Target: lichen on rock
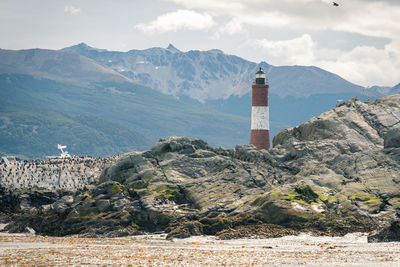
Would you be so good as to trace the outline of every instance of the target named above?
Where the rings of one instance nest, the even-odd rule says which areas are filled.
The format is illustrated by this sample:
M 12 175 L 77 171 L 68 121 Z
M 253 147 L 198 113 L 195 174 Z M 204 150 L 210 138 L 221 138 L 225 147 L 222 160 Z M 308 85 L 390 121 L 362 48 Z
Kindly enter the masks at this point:
M 168 231 L 170 238 L 204 234 L 218 235 L 222 238 L 249 236 L 253 233 L 272 237 L 274 233 L 296 233 L 304 231 L 321 234 L 340 235 L 356 231 L 371 231 L 396 219 L 399 213 L 400 169 L 400 150 L 398 144 L 398 127 L 400 112 L 400 95 L 393 95 L 368 104 L 351 99 L 297 127 L 283 130 L 274 137 L 272 150 L 264 151 L 249 145 L 238 145 L 233 149 L 213 148 L 202 140 L 185 137 L 172 137 L 161 140 L 148 151 L 128 153 L 122 156 L 112 165 L 104 169 L 96 184 L 85 189 L 64 192 L 4 191 L 0 199 L 4 212 L 15 215 L 13 229 L 33 228 L 37 233 L 57 235 L 76 234 L 92 236 L 107 235 L 137 234 L 143 232 Z

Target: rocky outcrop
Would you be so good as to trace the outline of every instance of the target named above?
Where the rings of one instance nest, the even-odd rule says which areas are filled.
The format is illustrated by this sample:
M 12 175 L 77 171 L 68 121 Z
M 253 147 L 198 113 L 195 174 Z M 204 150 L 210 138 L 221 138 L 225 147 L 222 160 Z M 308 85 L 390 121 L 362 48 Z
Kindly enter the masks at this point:
M 64 191 L 53 198 L 49 192 L 36 192 L 36 197 L 47 201 L 32 201 L 32 192 L 11 192 L 12 197 L 2 199 L 14 199 L 18 209 L 8 228 L 21 229 L 21 225 L 32 228 L 38 233 L 58 235 L 77 234 L 88 236 L 106 235 L 113 236 L 149 232 L 166 231 L 169 238 L 206 234 L 211 234 L 226 238 L 259 235 L 269 237 L 306 231 L 318 234 L 340 235 L 357 231 L 372 231 L 395 220 L 400 215 L 400 179 L 400 150 L 396 145 L 398 124 L 400 116 L 400 95 L 393 95 L 367 104 L 353 99 L 297 127 L 282 131 L 273 140 L 274 146 L 270 151 L 258 150 L 250 145 L 238 145 L 234 149 L 214 148 L 201 140 L 184 137 L 172 137 L 161 140 L 149 151 L 129 153 L 123 156 L 113 165 L 104 169 L 97 185 L 72 192 Z
M 390 226 L 368 236 L 368 242 L 400 242 L 400 221 L 393 221 Z
M 389 130 L 386 134 L 384 138 L 384 147 L 387 148 L 400 148 L 400 124 L 399 127 L 395 127 Z

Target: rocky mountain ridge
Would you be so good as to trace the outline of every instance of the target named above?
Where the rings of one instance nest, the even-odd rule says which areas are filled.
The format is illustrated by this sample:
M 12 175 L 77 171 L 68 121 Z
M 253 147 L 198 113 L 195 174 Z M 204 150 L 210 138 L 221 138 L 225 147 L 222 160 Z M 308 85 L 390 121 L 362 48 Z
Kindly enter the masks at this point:
M 102 66 L 93 60 L 72 51 L 62 51 L 43 49 L 9 50 L 0 49 L 0 73 L 15 74 L 15 73 L 22 74 L 32 75 L 39 78 L 43 78 L 80 85 L 88 85 L 92 83 L 111 82 L 116 82 L 121 83 L 132 82 L 130 79 L 109 68 Z
M 283 66 L 279 67 L 270 65 L 266 62 L 254 63 L 233 55 L 229 55 L 218 49 L 214 49 L 207 51 L 192 50 L 184 53 L 171 45 L 166 48 L 155 47 L 143 50 L 132 50 L 125 52 L 111 51 L 93 48 L 82 43 L 77 45 L 62 49 L 68 51 L 73 51 L 94 60 L 100 64 L 106 66 L 139 83 L 168 94 L 178 97 L 188 97 L 203 102 L 207 100 L 225 99 L 234 96 L 242 96 L 250 92 L 254 74 L 260 66 L 266 71 L 271 87 L 271 93 L 284 97 L 288 96 L 301 97 L 307 97 L 314 94 L 333 93 L 347 93 L 360 94 L 362 87 L 351 83 L 334 74 L 313 66 Z
M 273 140 L 274 147 L 270 151 L 258 150 L 249 145 L 238 145 L 234 149 L 214 148 L 202 140 L 183 137 L 172 137 L 161 140 L 148 151 L 129 153 L 123 156 L 111 167 L 104 169 L 97 183 L 83 190 L 50 192 L 28 189 L 2 194 L 1 204 L 8 217 L 7 231 L 20 231 L 29 226 L 39 233 L 55 235 L 78 234 L 86 236 L 106 235 L 111 236 L 137 234 L 146 231 L 167 231 L 169 238 L 203 234 L 217 235 L 221 238 L 246 237 L 255 235 L 274 236 L 304 232 L 339 235 L 357 231 L 369 232 L 388 225 L 400 217 L 400 95 L 394 95 L 371 102 L 363 103 L 355 99 L 349 100 L 297 127 L 281 131 Z M 30 204 L 30 208 L 18 209 L 21 199 Z M 43 199 L 45 195 L 47 200 L 45 208 L 35 198 Z

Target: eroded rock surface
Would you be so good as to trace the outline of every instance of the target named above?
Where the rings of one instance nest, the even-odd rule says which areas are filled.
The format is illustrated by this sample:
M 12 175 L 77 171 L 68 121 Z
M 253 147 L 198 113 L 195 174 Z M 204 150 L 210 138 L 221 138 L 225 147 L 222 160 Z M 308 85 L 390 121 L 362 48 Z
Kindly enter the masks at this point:
M 400 149 L 398 145 L 398 132 L 400 113 L 400 94 L 380 99 L 373 103 L 362 103 L 353 99 L 297 127 L 281 131 L 273 140 L 274 147 L 270 151 L 258 150 L 250 145 L 238 145 L 234 149 L 212 148 L 205 141 L 183 137 L 172 137 L 161 140 L 149 151 L 129 153 L 123 156 L 113 165 L 103 170 L 98 184 L 76 191 L 22 191 L 6 192 L 1 200 L 14 216 L 6 228 L 19 230 L 27 226 L 39 233 L 56 235 L 77 234 L 88 236 L 106 235 L 111 236 L 131 235 L 147 231 L 153 232 L 164 231 L 169 233 L 168 238 L 205 234 L 217 235 L 223 238 L 259 235 L 270 236 L 309 231 L 319 234 L 342 234 L 358 231 L 371 231 L 388 224 L 400 216 Z
M 400 242 L 400 221 L 393 221 L 390 226 L 383 229 L 379 231 L 368 236 L 368 242 Z

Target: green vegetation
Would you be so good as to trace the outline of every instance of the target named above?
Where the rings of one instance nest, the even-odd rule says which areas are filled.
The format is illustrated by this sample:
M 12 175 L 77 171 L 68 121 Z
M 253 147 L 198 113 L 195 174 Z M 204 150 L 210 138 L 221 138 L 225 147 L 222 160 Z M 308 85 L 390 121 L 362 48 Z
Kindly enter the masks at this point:
M 325 201 L 329 204 L 330 204 L 341 201 L 346 199 L 347 198 L 341 195 L 336 195 L 338 196 L 335 196 L 327 198 L 328 199 L 323 201 Z
M 127 191 L 127 187 L 124 185 L 118 184 L 120 183 L 115 182 L 115 183 L 110 184 L 108 190 L 107 190 L 109 194 L 114 195 L 112 194 L 116 194 L 124 191 L 126 192 Z
M 297 199 L 303 200 L 308 203 L 309 203 L 318 201 L 319 195 L 312 190 L 310 186 L 306 185 L 299 185 L 294 188 L 294 190 L 297 194 L 298 195 L 294 197 Z
M 294 202 L 299 202 L 297 203 L 305 205 L 314 204 L 320 204 L 324 201 L 326 200 L 326 196 L 317 194 L 310 186 L 306 185 L 298 185 L 293 188 L 293 190 L 288 192 L 274 191 L 269 194 L 273 199 L 277 200 L 281 199 L 282 200 Z M 261 198 L 265 197 L 266 196 L 260 195 L 258 200 L 256 197 L 255 203 L 256 201 L 260 202 Z
M 373 195 L 364 193 L 356 193 L 351 196 L 351 199 L 357 201 L 361 202 L 366 205 L 370 207 L 380 206 L 382 204 L 382 200 Z
M 266 200 L 267 196 L 266 194 L 261 194 L 259 195 L 258 195 L 254 201 L 253 200 L 252 205 L 255 205 L 256 206 L 262 203 Z M 273 192 L 272 194 L 271 192 L 271 196 L 273 194 L 275 196 L 276 196 L 280 193 L 276 192 Z
M 178 187 L 171 185 L 163 185 L 161 186 L 157 186 L 155 190 L 157 194 L 157 198 L 161 199 L 165 199 L 173 201 L 179 204 L 187 202 L 187 200 L 185 197 L 185 195 L 182 190 L 181 191 Z
M 46 79 L 37 79 L 29 75 L 4 74 L 0 76 L 0 138 L 0 153 L 7 154 L 22 154 L 28 157 L 41 157 L 48 155 L 57 154 L 56 143 L 68 144 L 68 150 L 71 154 L 101 156 L 148 148 L 160 138 L 173 135 L 200 138 L 207 140 L 212 145 L 233 146 L 248 138 L 249 119 L 242 117 L 221 113 L 195 105 L 188 104 L 143 86 L 131 84 L 101 83 L 89 86 L 80 86 L 58 82 Z

